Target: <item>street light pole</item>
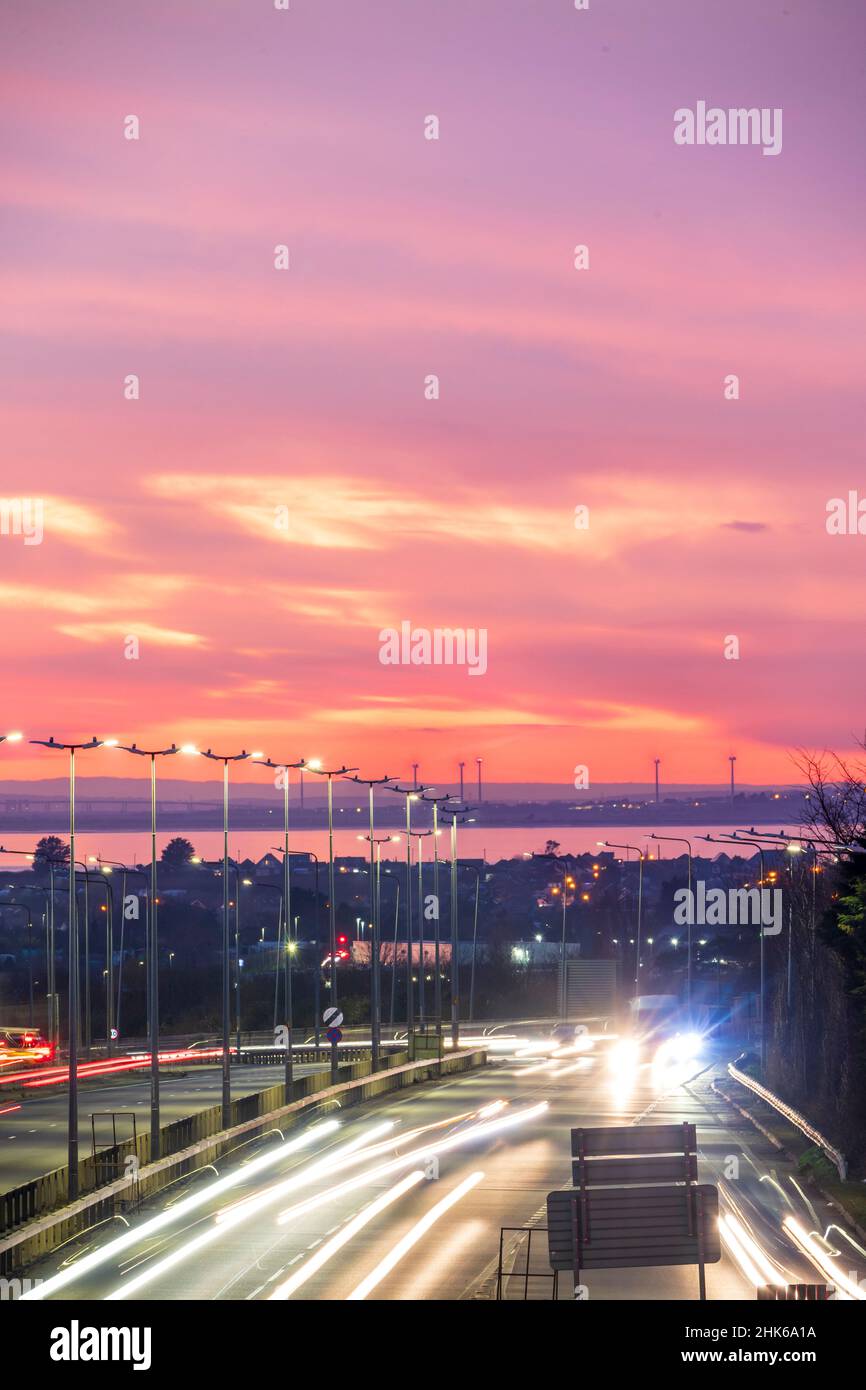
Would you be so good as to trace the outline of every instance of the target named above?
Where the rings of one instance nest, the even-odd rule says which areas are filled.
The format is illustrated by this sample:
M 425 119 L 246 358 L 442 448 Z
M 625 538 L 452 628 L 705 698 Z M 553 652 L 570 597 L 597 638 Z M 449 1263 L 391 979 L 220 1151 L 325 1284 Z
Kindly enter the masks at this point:
M 420 799 L 422 792 L 435 789 L 431 787 L 419 786 L 417 790 L 413 787 L 403 787 L 396 785 L 387 787 L 388 790 L 404 796 L 406 807 L 406 823 L 405 827 L 407 843 L 406 872 L 406 903 L 405 908 L 407 952 L 406 979 L 407 1003 L 407 1044 L 410 1060 L 414 1060 L 415 1041 L 414 994 L 412 972 L 413 940 L 412 917 L 412 897 L 411 852 L 412 844 L 411 803 Z
M 602 843 L 605 848 L 618 848 L 633 851 L 638 855 L 638 891 L 637 914 L 636 947 L 635 998 L 640 999 L 640 962 L 642 915 L 642 883 L 644 854 L 639 848 L 628 844 L 619 844 L 606 841 Z
M 454 801 L 453 794 L 447 793 L 440 797 L 421 797 L 432 805 L 433 827 L 434 840 L 433 845 L 433 892 L 435 903 L 434 934 L 434 960 L 435 968 L 434 991 L 434 1009 L 436 1024 L 438 1049 L 441 1053 L 442 1018 L 441 959 L 441 916 L 440 907 L 438 839 L 441 833 L 438 823 L 438 812 L 440 803 L 444 807 Z
M 292 923 L 291 908 L 291 873 L 289 841 L 290 787 L 290 768 L 298 769 L 302 778 L 303 768 L 307 765 L 305 758 L 293 763 L 275 763 L 269 758 L 265 760 L 257 760 L 258 765 L 276 769 L 283 782 L 284 833 L 283 854 L 283 911 L 285 923 L 284 991 L 285 995 L 287 1040 L 284 1078 L 286 1103 L 290 1100 L 293 1083 L 293 946 L 291 932 Z
M 263 755 L 259 752 L 250 754 L 243 750 L 238 755 L 222 755 L 214 753 L 211 749 L 199 750 L 192 745 L 183 745 L 180 752 L 196 753 L 223 764 L 223 920 L 222 943 L 223 958 L 222 989 L 222 1121 L 224 1130 L 231 1126 L 231 1087 L 230 1060 L 231 942 L 229 906 L 229 863 L 228 840 L 229 784 L 229 763 L 246 760 L 249 756 L 260 760 Z
M 130 866 L 120 861 L 111 861 L 99 856 L 93 856 L 103 875 L 111 875 L 113 867 L 122 870 L 121 881 L 121 919 L 117 989 L 117 1000 L 114 1016 L 115 1026 L 119 1036 L 120 1032 L 123 978 L 124 938 L 124 926 L 126 918 L 126 888 L 127 876 L 138 875 L 143 878 L 145 886 L 145 897 L 147 901 L 148 876 L 146 871 L 138 866 Z M 150 904 L 147 902 L 146 911 L 146 942 L 149 938 L 149 929 L 147 925 L 150 913 Z
M 336 901 L 333 826 L 333 776 L 343 776 L 358 769 L 344 766 L 338 769 L 325 770 L 309 764 L 310 769 L 327 778 L 327 799 L 329 854 L 329 924 L 330 1004 L 336 1007 L 338 996 L 338 978 L 336 944 Z
M 693 912 L 690 908 L 687 924 L 687 1013 L 690 1027 L 692 1020 L 692 924 Z M 664 841 L 682 843 L 686 844 L 688 852 L 688 877 L 689 903 L 693 904 L 692 889 L 692 849 L 691 840 L 685 837 L 678 837 L 664 836 L 652 833 L 650 837 L 657 841 Z
M 459 1047 L 460 1018 L 459 981 L 459 944 L 457 870 L 457 826 L 471 820 L 463 814 L 471 808 L 463 806 L 459 808 L 449 808 L 451 848 L 450 883 L 451 984 L 451 1033 L 452 1049 L 456 1051 Z
M 371 1022 L 371 1067 L 373 1072 L 378 1071 L 381 1049 L 381 990 L 380 957 L 381 928 L 377 897 L 378 871 L 378 843 L 375 838 L 374 821 L 374 787 L 386 785 L 394 779 L 388 776 L 372 779 L 353 776 L 346 779 L 367 786 L 368 790 L 369 830 L 367 838 L 370 845 L 370 918 L 371 940 L 370 1012 Z M 416 778 L 417 782 L 417 765 L 415 765 Z
M 114 975 L 114 889 L 108 881 L 102 869 L 96 881 L 106 890 L 106 902 L 103 909 L 106 914 L 106 968 L 103 973 L 106 980 L 106 1050 L 109 1057 L 114 1054 L 114 1041 L 110 1031 L 114 1027 L 113 1006 L 111 1002 L 111 991 L 113 991 Z M 90 874 L 87 866 L 79 860 L 79 865 L 85 874 L 86 883 L 90 884 Z M 88 855 L 89 862 L 99 863 L 95 855 Z
M 574 865 L 576 858 L 568 852 L 560 856 L 555 854 L 532 855 L 532 859 L 549 858 L 554 860 L 557 865 L 561 862 L 563 866 L 562 895 L 562 916 L 560 966 L 560 1019 L 565 1020 L 567 1013 L 567 912 L 568 868 L 569 864 Z
M 68 1168 L 67 1196 L 69 1203 L 77 1200 L 79 1192 L 78 1084 L 79 1026 L 79 957 L 75 871 L 75 756 L 77 751 L 99 747 L 101 743 L 94 735 L 88 743 L 76 744 L 62 744 L 52 737 L 48 740 L 29 740 L 33 744 L 69 752 L 69 802 L 70 852 L 68 926 L 69 979 L 68 985 L 69 1041 L 69 1071 L 67 1132 Z
M 424 907 L 423 884 L 423 839 L 433 836 L 435 832 L 431 829 L 426 831 L 411 831 L 412 836 L 417 842 L 418 898 L 417 912 L 418 920 L 419 954 L 419 1021 L 423 1028 L 426 1022 L 425 1003 L 424 972 L 425 968 L 424 947 Z
M 149 759 L 151 856 L 150 865 L 148 980 L 150 1068 L 150 1162 L 157 1161 L 161 1156 L 159 1069 L 159 980 L 158 925 L 157 849 L 157 792 L 156 757 L 174 755 L 179 751 L 174 743 L 168 748 L 149 750 L 139 748 L 135 742 L 129 745 L 118 745 L 122 750 Z
M 765 965 L 764 924 L 761 916 L 759 927 L 759 1042 L 760 1068 L 763 1076 L 765 1065 L 766 1044 L 765 1035 Z M 760 900 L 763 901 L 763 887 L 766 876 L 763 845 L 757 840 L 743 839 L 737 834 L 733 834 L 724 838 L 715 838 L 708 835 L 701 838 L 710 842 L 729 845 L 733 842 L 750 845 L 758 850 L 760 861 Z
M 373 883 L 371 918 L 371 1049 L 372 1070 L 377 1070 L 381 1047 L 381 972 L 380 965 L 381 943 L 381 844 L 399 840 L 398 836 L 375 836 L 369 835 L 358 835 L 358 839 L 371 844 L 371 879 Z M 375 968 L 375 981 L 372 972 Z M 372 787 L 370 793 L 372 800 Z
M 480 890 L 480 871 L 471 865 L 463 865 L 464 870 L 474 873 L 476 877 L 476 887 L 473 920 L 473 934 L 472 957 L 470 976 L 469 1009 L 468 1020 L 471 1025 L 474 1020 L 474 1009 L 477 944 L 478 914 Z
M 290 852 L 290 857 L 299 857 L 306 855 L 313 860 L 315 865 L 314 896 L 314 943 L 316 950 L 314 1022 L 315 1049 L 317 1060 L 319 1056 L 320 1040 L 320 1013 L 318 1005 L 319 995 L 319 986 L 322 962 L 319 961 L 320 944 L 319 933 L 319 872 L 320 864 L 319 857 L 312 851 L 295 850 Z M 306 762 L 305 767 L 311 768 L 311 764 Z M 275 846 L 271 848 L 277 850 L 281 847 Z
M 390 1025 L 393 1030 L 395 1023 L 397 964 L 397 954 L 400 896 L 400 882 L 396 872 L 393 876 L 395 884 L 395 905 L 393 951 L 391 975 L 390 1018 Z

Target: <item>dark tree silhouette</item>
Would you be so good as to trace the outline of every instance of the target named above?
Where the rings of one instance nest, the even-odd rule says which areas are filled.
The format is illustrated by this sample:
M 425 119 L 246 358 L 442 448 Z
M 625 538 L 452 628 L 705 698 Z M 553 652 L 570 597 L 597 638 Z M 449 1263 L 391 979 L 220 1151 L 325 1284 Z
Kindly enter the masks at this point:
M 173 837 L 162 850 L 161 862 L 169 868 L 181 868 L 188 864 L 195 854 L 194 845 L 184 837 Z
M 34 867 L 41 867 L 50 864 L 68 865 L 70 852 L 68 844 L 63 842 L 58 836 L 51 835 L 40 838 L 37 843 L 34 855 Z

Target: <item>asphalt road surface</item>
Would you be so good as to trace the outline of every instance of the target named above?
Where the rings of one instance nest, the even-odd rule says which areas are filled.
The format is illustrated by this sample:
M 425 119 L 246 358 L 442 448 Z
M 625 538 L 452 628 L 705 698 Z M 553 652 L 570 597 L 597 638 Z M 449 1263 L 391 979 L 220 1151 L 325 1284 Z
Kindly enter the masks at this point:
M 614 1067 L 607 1042 L 588 1053 L 552 1058 L 496 1054 L 485 1068 L 346 1111 L 321 1111 L 307 1128 L 268 1138 L 252 1148 L 245 1164 L 225 1162 L 219 1172 L 188 1179 L 130 1217 L 131 1227 L 116 1223 L 30 1268 L 28 1275 L 42 1279 L 37 1296 L 62 1299 L 250 1300 L 285 1299 L 487 1300 L 495 1298 L 500 1227 L 544 1226 L 547 1192 L 570 1185 L 570 1128 L 574 1125 L 695 1122 L 698 1128 L 701 1181 L 720 1185 L 723 1213 L 737 1222 L 745 1260 L 724 1243 L 722 1260 L 706 1269 L 709 1299 L 755 1299 L 755 1264 L 779 1281 L 823 1282 L 827 1275 L 801 1251 L 782 1223 L 786 1217 L 823 1236 L 836 1217 L 820 1202 L 811 1208 L 794 1186 L 790 1166 L 711 1087 L 712 1076 L 724 1073 L 719 1061 L 699 1075 L 705 1060 L 660 1071 L 649 1065 Z M 698 1293 L 695 1267 L 589 1272 L 585 1278 L 588 1300 L 694 1300 Z M 827 1248 L 842 1251 L 832 1267 L 857 1281 L 866 1273 L 866 1261 L 837 1229 Z M 506 1237 L 507 1259 L 523 1259 L 526 1235 Z M 533 1269 L 548 1269 L 544 1235 L 533 1241 Z M 530 1298 L 551 1298 L 551 1281 L 530 1279 Z M 505 1297 L 523 1298 L 524 1280 L 506 1280 Z M 572 1297 L 570 1276 L 561 1276 L 559 1297 Z M 52 1276 L 72 1279 L 55 1288 Z

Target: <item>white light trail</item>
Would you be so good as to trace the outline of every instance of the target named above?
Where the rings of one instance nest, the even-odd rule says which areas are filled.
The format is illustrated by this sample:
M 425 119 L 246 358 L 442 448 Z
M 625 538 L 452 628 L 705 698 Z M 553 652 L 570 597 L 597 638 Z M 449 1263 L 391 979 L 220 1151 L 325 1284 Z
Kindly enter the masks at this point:
M 394 1128 L 395 1121 L 385 1121 L 364 1132 L 322 1159 L 276 1183 L 263 1191 L 254 1192 L 216 1213 L 214 1220 L 217 1225 L 236 1224 L 239 1217 L 251 1215 L 272 1203 L 274 1199 L 295 1188 L 307 1186 L 320 1176 L 342 1171 L 394 1147 L 396 1140 L 392 1137 L 380 1141 L 380 1135 L 387 1134 Z
M 424 1171 L 415 1170 L 403 1178 L 400 1182 L 367 1205 L 340 1231 L 322 1246 L 291 1276 L 276 1288 L 269 1296 L 268 1301 L 286 1301 L 315 1274 L 356 1235 L 390 1205 L 424 1180 Z
M 842 1271 L 831 1257 L 826 1254 L 816 1242 L 813 1236 L 805 1230 L 795 1218 L 787 1215 L 783 1218 L 783 1228 L 795 1243 L 830 1280 L 835 1284 L 838 1298 L 866 1301 L 866 1290 L 852 1280 Z
M 754 1265 L 737 1237 L 736 1231 L 727 1225 L 727 1217 L 723 1216 L 719 1219 L 719 1229 L 722 1239 L 747 1281 L 756 1288 L 765 1282 L 758 1268 Z
M 458 1134 L 428 1146 L 419 1147 L 398 1158 L 371 1170 L 281 1212 L 277 1219 L 277 1225 L 285 1225 L 319 1206 L 356 1190 L 359 1185 L 376 1181 L 410 1166 L 417 1161 L 449 1151 L 472 1139 L 479 1138 L 511 1128 L 541 1114 L 549 1108 L 546 1101 L 523 1110 L 512 1113 L 502 1118 L 473 1126 Z
M 825 1243 L 829 1243 L 830 1232 L 834 1231 L 856 1249 L 859 1254 L 866 1257 L 866 1249 L 856 1241 L 841 1227 L 836 1224 L 829 1224 L 825 1232 L 824 1239 Z
M 216 1196 L 247 1180 L 251 1174 L 261 1171 L 339 1128 L 339 1121 L 328 1120 L 313 1127 L 303 1135 L 280 1146 L 272 1152 L 260 1156 L 177 1203 L 169 1209 L 137 1226 L 48 1279 L 23 1295 L 22 1299 L 41 1300 L 69 1284 L 148 1236 L 176 1222 L 189 1213 L 209 1202 Z
M 748 1258 L 760 1272 L 757 1284 L 772 1284 L 784 1288 L 788 1281 L 770 1259 L 759 1243 L 754 1237 L 736 1217 L 730 1214 L 720 1217 L 720 1227 L 737 1241 Z
M 244 1223 L 250 1216 L 281 1199 L 289 1188 L 307 1185 L 353 1156 L 374 1137 L 393 1127 L 393 1121 L 388 1121 L 366 1132 L 325 1158 L 311 1164 L 298 1173 L 247 1200 L 236 1204 L 224 1212 L 218 1214 L 214 1222 L 202 1233 L 155 1263 L 146 1267 L 140 1274 L 126 1281 L 106 1297 L 105 1301 L 121 1301 L 171 1270 L 221 1237 L 229 1230 Z
M 357 1301 L 365 1299 L 444 1214 L 484 1179 L 483 1171 L 475 1171 L 453 1189 L 424 1215 L 395 1245 L 392 1249 L 361 1283 L 348 1296 L 347 1301 Z

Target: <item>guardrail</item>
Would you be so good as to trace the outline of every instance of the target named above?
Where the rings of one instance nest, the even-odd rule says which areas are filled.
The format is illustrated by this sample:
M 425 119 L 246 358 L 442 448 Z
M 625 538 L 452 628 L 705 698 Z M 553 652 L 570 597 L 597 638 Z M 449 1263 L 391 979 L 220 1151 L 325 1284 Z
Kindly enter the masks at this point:
M 847 1179 L 847 1160 L 805 1117 L 751 1077 L 739 1070 L 733 1063 L 729 1063 L 727 1069 L 730 1077 L 757 1095 L 797 1128 L 819 1148 L 834 1164 L 842 1181 Z
M 0 1194 L 0 1235 L 63 1203 L 68 1191 L 68 1167 L 64 1166 Z M 88 1194 L 109 1183 L 123 1173 L 128 1159 L 134 1158 L 139 1171 L 150 1163 L 150 1133 L 144 1130 L 135 1137 L 105 1147 L 81 1158 L 79 1164 L 79 1191 Z M 165 1125 L 160 1130 L 161 1154 L 168 1157 L 222 1130 L 222 1107 L 215 1105 Z M 285 1083 L 278 1083 L 263 1090 L 235 1099 L 231 1107 L 233 1127 L 286 1105 Z M 294 1079 L 290 1101 L 301 1100 L 331 1087 L 330 1071 L 323 1071 Z M 370 1062 L 359 1061 L 340 1067 L 347 1081 L 370 1072 Z M 382 1057 L 386 1069 L 406 1059 L 406 1053 Z
M 80 1163 L 81 1185 L 90 1189 L 72 1205 L 59 1206 L 67 1192 L 67 1169 L 60 1169 L 0 1196 L 0 1215 L 12 1233 L 0 1240 L 0 1276 L 8 1276 L 95 1225 L 146 1199 L 176 1180 L 211 1164 L 262 1133 L 291 1125 L 312 1108 L 331 1101 L 341 1105 L 356 1104 L 392 1090 L 484 1065 L 487 1055 L 483 1048 L 415 1062 L 405 1062 L 405 1053 L 391 1057 L 383 1068 L 373 1073 L 370 1060 L 346 1066 L 347 1078 L 333 1086 L 327 1073 L 300 1078 L 293 1085 L 293 1099 L 286 1104 L 284 1083 L 232 1102 L 233 1126 L 222 1131 L 219 1105 L 161 1129 L 162 1143 L 175 1143 L 175 1151 L 149 1164 L 150 1137 L 148 1133 L 100 1152 Z M 127 1167 L 130 1156 L 139 1161 Z

